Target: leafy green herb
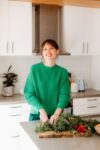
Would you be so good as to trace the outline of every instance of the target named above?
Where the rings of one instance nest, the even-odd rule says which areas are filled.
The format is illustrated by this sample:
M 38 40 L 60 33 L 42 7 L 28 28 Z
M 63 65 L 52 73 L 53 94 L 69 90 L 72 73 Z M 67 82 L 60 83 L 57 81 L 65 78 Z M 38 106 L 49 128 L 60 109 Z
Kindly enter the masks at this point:
M 54 131 L 58 132 L 67 131 L 69 130 L 70 131 L 75 135 L 77 135 L 79 132 L 81 136 L 83 132 L 86 135 L 84 136 L 88 136 L 92 135 L 93 132 L 94 134 L 94 126 L 99 123 L 97 120 L 85 120 L 78 116 L 75 116 L 71 114 L 63 114 L 65 113 L 61 114 L 61 115 L 56 122 L 57 123 L 51 124 L 49 122 L 43 123 L 39 123 L 41 124 L 37 126 L 35 131 L 38 133 L 39 132 Z
M 52 130 L 52 125 L 50 123 L 46 122 L 47 123 L 41 123 L 36 127 L 35 132 L 38 132 L 36 133 L 41 132 L 52 131 L 53 129 Z

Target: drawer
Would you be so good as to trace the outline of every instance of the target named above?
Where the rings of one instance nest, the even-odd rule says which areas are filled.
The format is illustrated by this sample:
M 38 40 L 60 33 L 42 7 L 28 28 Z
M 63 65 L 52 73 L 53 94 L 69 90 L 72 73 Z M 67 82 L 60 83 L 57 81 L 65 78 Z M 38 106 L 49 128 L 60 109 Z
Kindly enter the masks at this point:
M 85 106 L 81 106 L 79 107 L 77 106 L 73 107 L 73 114 L 76 115 L 82 115 L 86 116 L 91 115 L 95 115 L 100 114 L 100 105 L 95 105 L 87 106 L 83 105 Z
M 100 97 L 88 97 L 90 98 L 85 98 L 73 99 L 73 107 L 76 106 L 90 105 L 99 105 L 100 103 Z
M 0 105 L 0 112 L 1 122 L 1 126 L 0 133 L 2 133 L 2 129 L 5 128 L 6 138 L 7 136 L 10 137 L 8 136 L 13 137 L 18 137 L 20 135 L 19 126 L 20 128 L 19 123 L 19 122 L 26 121 L 28 121 L 30 108 L 28 104 L 24 103 L 20 104 L 14 104 L 4 105 Z
M 22 107 L 23 109 L 23 105 L 19 104 L 15 105 L 13 105 L 9 106 L 9 114 L 12 115 L 22 114 L 22 109 L 23 111 Z
M 11 116 L 15 116 L 13 115 L 17 116 L 19 115 L 19 116 L 24 113 L 29 112 L 29 109 L 28 104 L 15 104 L 17 105 L 13 105 L 9 106 L 9 115 Z
M 25 113 L 21 114 L 11 115 L 10 118 L 11 121 L 16 122 L 28 121 L 29 115 L 29 113 Z

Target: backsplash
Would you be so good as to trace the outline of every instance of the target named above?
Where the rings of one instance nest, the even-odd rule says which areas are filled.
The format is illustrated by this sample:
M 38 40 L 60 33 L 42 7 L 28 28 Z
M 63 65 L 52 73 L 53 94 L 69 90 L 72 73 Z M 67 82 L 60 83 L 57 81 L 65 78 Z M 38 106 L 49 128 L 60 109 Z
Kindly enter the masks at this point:
M 12 65 L 12 71 L 14 71 L 17 75 L 18 73 L 18 82 L 16 84 L 15 89 L 15 93 L 19 93 L 22 88 L 23 88 L 30 66 L 35 63 L 41 62 L 41 56 L 37 56 L 33 55 L 34 56 L 0 56 L 0 74 L 6 72 L 9 66 Z M 74 79 L 84 78 L 87 84 L 87 87 L 91 87 L 91 82 L 90 78 L 91 74 L 91 57 L 89 56 L 68 56 L 64 55 L 66 56 L 59 56 L 59 58 L 57 60 L 57 64 L 61 65 L 68 69 L 69 72 L 71 72 Z M 2 78 L 0 78 L 0 96 L 2 93 Z
M 93 87 L 98 90 L 100 90 L 100 55 L 94 55 L 96 56 L 92 56 L 92 60 L 91 69 L 91 73 L 92 87 Z

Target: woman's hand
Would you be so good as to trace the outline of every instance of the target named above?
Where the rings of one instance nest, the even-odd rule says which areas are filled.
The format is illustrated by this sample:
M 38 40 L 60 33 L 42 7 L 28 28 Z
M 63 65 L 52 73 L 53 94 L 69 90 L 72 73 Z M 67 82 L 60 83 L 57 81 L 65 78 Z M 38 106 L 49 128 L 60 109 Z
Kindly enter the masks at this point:
M 59 115 L 53 114 L 50 118 L 50 122 L 51 124 L 56 123 L 57 119 L 58 121 Z
M 41 109 L 39 110 L 40 114 L 40 118 L 41 122 L 45 123 L 46 122 L 48 121 L 48 117 L 44 109 Z
M 50 123 L 52 124 L 57 122 L 55 121 L 57 121 L 59 117 L 62 112 L 62 109 L 58 108 L 57 108 L 55 112 L 50 118 Z

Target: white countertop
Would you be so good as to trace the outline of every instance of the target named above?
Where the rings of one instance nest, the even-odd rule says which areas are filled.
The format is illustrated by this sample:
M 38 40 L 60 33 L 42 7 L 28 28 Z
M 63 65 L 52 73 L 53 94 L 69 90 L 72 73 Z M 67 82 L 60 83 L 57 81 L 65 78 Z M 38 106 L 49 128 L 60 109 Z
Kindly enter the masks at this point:
M 56 138 L 38 138 L 38 136 L 35 132 L 35 130 L 34 132 L 36 126 L 39 121 L 34 121 L 32 122 L 24 122 L 20 123 L 21 127 L 23 131 L 27 137 L 28 139 L 27 141 L 31 140 L 30 144 L 33 145 L 33 149 L 36 150 L 90 150 L 88 149 L 95 150 L 100 150 L 100 136 L 96 134 L 91 137 L 78 137 Z M 24 137 L 23 140 L 24 142 Z

